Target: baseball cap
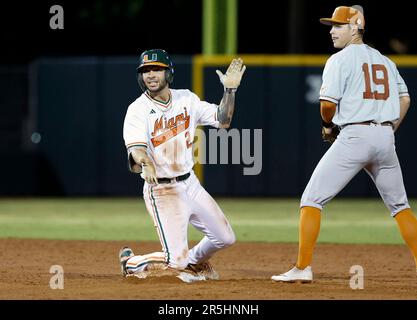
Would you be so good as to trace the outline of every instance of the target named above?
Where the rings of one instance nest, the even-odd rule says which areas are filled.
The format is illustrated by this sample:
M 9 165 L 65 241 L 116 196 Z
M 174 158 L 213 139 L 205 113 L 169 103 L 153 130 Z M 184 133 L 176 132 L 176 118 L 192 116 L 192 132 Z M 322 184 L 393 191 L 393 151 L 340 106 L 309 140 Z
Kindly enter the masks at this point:
M 331 18 L 321 18 L 320 21 L 321 23 L 326 25 L 339 24 L 351 24 L 358 25 L 359 29 L 364 29 L 365 23 L 363 12 L 363 8 L 357 5 L 352 7 L 344 6 L 340 6 L 335 9 Z

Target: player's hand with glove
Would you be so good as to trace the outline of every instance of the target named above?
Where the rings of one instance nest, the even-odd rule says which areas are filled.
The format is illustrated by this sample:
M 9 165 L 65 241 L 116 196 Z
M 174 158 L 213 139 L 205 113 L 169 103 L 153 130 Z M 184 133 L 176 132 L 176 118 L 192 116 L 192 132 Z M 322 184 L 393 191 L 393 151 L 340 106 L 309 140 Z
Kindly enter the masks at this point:
M 156 175 L 156 171 L 153 165 L 151 164 L 142 163 L 142 172 L 140 175 L 147 183 L 152 184 L 158 184 L 158 181 Z
M 218 73 L 219 78 L 225 89 L 229 89 L 236 90 L 239 86 L 243 75 L 246 69 L 246 65 L 243 65 L 243 60 L 240 58 L 236 58 L 238 59 L 233 59 L 225 74 L 223 74 L 220 70 L 216 70 L 217 75 Z
M 145 148 L 139 148 L 131 151 L 129 158 L 129 162 L 130 170 L 135 173 L 140 173 L 140 175 L 144 180 L 150 184 L 159 184 L 156 175 L 156 170 L 152 160 L 148 157 L 147 152 Z
M 329 142 L 331 145 L 336 140 L 338 135 L 339 135 L 340 131 L 339 127 L 333 123 L 327 124 L 329 123 L 322 122 L 323 127 L 322 128 L 322 138 L 324 142 Z

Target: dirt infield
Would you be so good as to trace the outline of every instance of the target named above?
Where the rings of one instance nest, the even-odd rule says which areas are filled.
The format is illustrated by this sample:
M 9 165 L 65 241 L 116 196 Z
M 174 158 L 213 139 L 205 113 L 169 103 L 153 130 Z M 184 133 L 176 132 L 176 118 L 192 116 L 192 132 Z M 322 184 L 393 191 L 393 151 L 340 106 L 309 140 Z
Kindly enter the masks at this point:
M 412 257 L 405 245 L 341 245 L 319 244 L 316 249 L 313 266 L 315 281 L 311 284 L 287 284 L 275 283 L 270 280 L 271 275 L 286 271 L 293 264 L 298 247 L 294 244 L 244 243 L 239 243 L 217 254 L 211 261 L 221 276 L 220 280 L 186 284 L 173 277 L 160 277 L 141 280 L 137 279 L 123 279 L 120 274 L 117 254 L 120 247 L 126 245 L 131 246 L 135 253 L 144 253 L 161 250 L 158 243 L 113 242 L 95 241 L 65 241 L 2 239 L 0 243 L 0 299 L 168 299 L 184 300 L 197 299 L 205 300 L 218 299 L 272 300 L 291 299 L 417 299 L 417 277 Z M 349 285 L 350 269 L 352 265 L 361 265 L 364 269 L 364 290 L 352 290 Z M 64 270 L 64 289 L 51 289 L 49 285 L 50 279 L 54 274 L 49 273 L 51 265 L 61 265 Z

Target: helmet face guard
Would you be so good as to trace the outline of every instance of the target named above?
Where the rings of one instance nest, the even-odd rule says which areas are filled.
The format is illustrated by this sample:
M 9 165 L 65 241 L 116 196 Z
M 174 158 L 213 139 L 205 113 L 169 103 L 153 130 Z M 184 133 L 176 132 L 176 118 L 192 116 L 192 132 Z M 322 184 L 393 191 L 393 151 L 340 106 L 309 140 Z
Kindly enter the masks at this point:
M 146 92 L 147 88 L 143 80 L 143 76 L 141 70 L 144 66 L 159 66 L 165 68 L 165 79 L 170 86 L 173 82 L 174 72 L 173 64 L 166 51 L 159 49 L 153 49 L 151 50 L 147 50 L 142 53 L 140 57 L 139 65 L 136 70 L 137 70 L 137 80 L 141 90 Z

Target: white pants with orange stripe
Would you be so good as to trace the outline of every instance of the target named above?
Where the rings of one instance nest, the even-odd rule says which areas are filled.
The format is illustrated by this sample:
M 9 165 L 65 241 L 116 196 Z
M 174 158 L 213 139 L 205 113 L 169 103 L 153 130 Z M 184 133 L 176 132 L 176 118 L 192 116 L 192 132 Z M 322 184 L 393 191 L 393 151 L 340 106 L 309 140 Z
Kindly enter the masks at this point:
M 128 274 L 132 274 L 141 272 L 146 271 L 148 265 L 154 263 L 164 263 L 165 261 L 165 254 L 162 252 L 155 252 L 143 255 L 138 255 L 134 256 L 129 259 L 128 260 L 126 264 L 126 269 Z
M 235 235 L 229 223 L 221 209 L 215 201 L 201 185 L 198 180 L 192 170 L 190 177 L 184 181 L 154 185 L 144 184 L 143 194 L 146 207 L 153 220 L 162 246 L 162 253 L 166 263 L 172 268 L 182 270 L 190 263 L 196 264 L 206 261 L 217 251 L 232 245 L 235 241 Z M 187 234 L 189 222 L 205 235 L 201 241 L 189 251 Z M 133 257 L 127 262 L 133 263 Z M 135 266 L 130 264 L 128 267 L 133 267 L 132 271 Z M 143 263 L 139 258 L 138 262 Z

